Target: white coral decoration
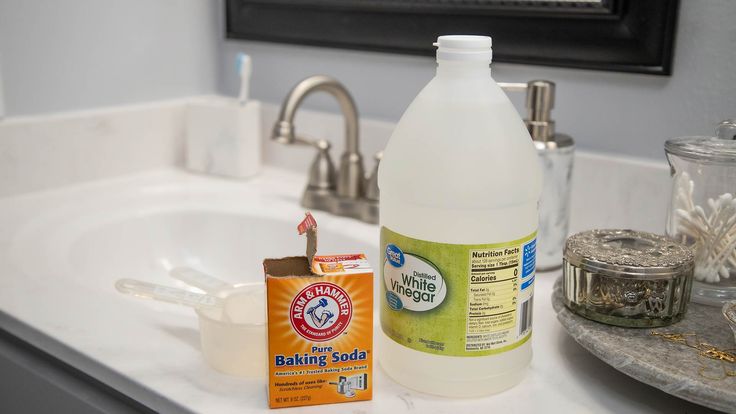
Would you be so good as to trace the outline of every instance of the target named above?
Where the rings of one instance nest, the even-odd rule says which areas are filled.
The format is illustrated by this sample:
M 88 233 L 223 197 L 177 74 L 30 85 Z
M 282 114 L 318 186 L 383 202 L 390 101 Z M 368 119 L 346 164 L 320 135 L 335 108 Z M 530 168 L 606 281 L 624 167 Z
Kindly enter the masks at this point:
M 729 267 L 736 270 L 736 200 L 731 193 L 724 193 L 715 200 L 708 198 L 709 216 L 701 206 L 694 204 L 693 199 L 694 183 L 685 171 L 676 180 L 673 210 L 677 220 L 676 232 L 680 235 L 688 237 L 695 242 L 695 280 L 711 283 L 717 283 L 723 278 L 729 278 Z

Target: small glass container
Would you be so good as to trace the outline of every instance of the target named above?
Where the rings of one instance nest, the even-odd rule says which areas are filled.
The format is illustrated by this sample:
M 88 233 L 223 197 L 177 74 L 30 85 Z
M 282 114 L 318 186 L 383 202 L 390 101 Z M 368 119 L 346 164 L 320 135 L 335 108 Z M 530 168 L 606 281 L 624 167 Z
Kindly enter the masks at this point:
M 695 266 L 693 288 L 693 301 L 719 307 L 726 301 L 736 299 L 736 141 L 734 137 L 735 121 L 724 121 L 717 130 L 717 137 L 686 137 L 671 139 L 666 142 L 665 149 L 671 169 L 673 187 L 666 225 L 666 234 L 672 238 L 693 247 L 695 251 Z
M 565 246 L 563 264 L 563 289 L 566 306 L 574 312 L 589 319 L 608 324 L 626 327 L 653 327 L 664 326 L 679 321 L 684 315 L 689 298 L 692 280 L 694 255 L 691 249 L 664 236 L 630 230 L 592 230 L 575 234 L 568 238 Z

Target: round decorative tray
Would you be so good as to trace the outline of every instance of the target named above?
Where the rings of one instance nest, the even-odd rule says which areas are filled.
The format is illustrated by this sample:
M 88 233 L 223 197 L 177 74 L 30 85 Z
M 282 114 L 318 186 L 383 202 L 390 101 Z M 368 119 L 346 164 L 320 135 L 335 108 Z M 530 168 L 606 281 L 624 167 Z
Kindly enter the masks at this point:
M 685 316 L 680 322 L 661 328 L 624 328 L 602 324 L 585 318 L 571 312 L 564 304 L 562 290 L 562 278 L 558 278 L 553 289 L 552 300 L 558 319 L 567 332 L 582 346 L 603 361 L 631 377 L 668 393 L 700 405 L 723 411 L 736 413 L 736 376 L 725 376 L 726 370 L 736 370 L 736 364 L 719 361 L 700 356 L 697 350 L 681 344 L 667 341 L 651 333 L 667 333 L 696 334 L 691 341 L 706 342 L 722 349 L 736 348 L 733 334 L 719 308 L 690 303 Z

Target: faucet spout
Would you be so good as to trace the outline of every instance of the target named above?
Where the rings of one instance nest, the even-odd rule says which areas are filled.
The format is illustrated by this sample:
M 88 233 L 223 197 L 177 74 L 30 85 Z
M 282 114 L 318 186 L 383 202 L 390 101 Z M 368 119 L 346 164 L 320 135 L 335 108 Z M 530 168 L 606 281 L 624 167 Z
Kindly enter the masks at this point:
M 271 138 L 283 144 L 303 143 L 307 140 L 299 138 L 295 134 L 293 122 L 297 111 L 306 97 L 318 91 L 326 92 L 333 96 L 338 102 L 345 119 L 345 134 L 346 140 L 345 151 L 350 154 L 359 154 L 358 115 L 356 106 L 350 94 L 342 84 L 333 78 L 322 75 L 316 75 L 305 79 L 297 84 L 289 93 L 281 107 L 280 113 Z
M 359 149 L 358 124 L 358 115 L 356 106 L 346 87 L 333 78 L 322 75 L 317 75 L 305 79 L 297 84 L 289 93 L 281 107 L 278 119 L 274 126 L 271 138 L 276 141 L 283 144 L 304 144 L 317 146 L 316 142 L 296 135 L 294 124 L 294 119 L 297 111 L 307 96 L 319 91 L 327 92 L 337 100 L 345 119 L 345 150 L 341 157 L 337 177 L 337 195 L 344 198 L 355 199 L 362 197 L 364 190 L 364 173 L 362 159 Z

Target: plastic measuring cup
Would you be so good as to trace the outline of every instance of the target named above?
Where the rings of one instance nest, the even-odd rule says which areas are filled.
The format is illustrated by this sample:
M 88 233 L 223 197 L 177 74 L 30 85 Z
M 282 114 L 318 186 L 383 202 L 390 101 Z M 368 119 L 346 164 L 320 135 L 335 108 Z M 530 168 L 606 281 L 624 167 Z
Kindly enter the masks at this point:
M 199 320 L 200 338 L 202 353 L 207 363 L 215 369 L 226 374 L 249 377 L 266 377 L 266 328 L 265 305 L 265 284 L 240 284 L 213 294 L 223 300 L 224 309 L 220 311 L 210 308 L 195 308 Z
M 265 287 L 263 283 L 238 284 L 233 285 L 211 276 L 190 268 L 177 268 L 170 271 L 171 276 L 205 292 L 204 294 L 192 292 L 183 289 L 130 279 L 119 279 L 114 286 L 121 292 L 141 298 L 162 301 L 194 308 L 199 320 L 200 342 L 201 350 L 205 360 L 212 368 L 227 374 L 246 377 L 266 377 L 266 330 Z

